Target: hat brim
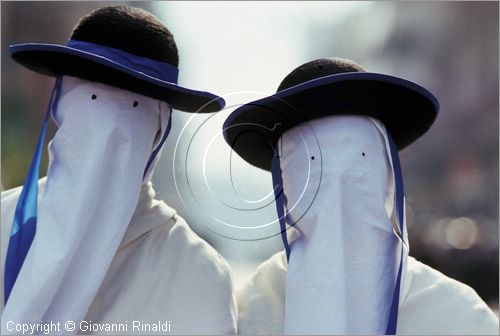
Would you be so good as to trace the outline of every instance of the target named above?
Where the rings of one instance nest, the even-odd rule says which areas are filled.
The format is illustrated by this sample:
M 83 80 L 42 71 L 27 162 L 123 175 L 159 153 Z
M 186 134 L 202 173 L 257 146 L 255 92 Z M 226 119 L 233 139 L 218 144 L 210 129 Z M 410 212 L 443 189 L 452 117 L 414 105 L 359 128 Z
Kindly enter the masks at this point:
M 203 113 L 220 111 L 226 105 L 223 98 L 208 92 L 189 89 L 148 75 L 125 66 L 105 57 L 66 46 L 61 45 L 37 43 L 14 44 L 10 48 L 11 55 L 15 61 L 31 70 L 45 75 L 57 77 L 63 75 L 68 75 L 108 84 L 132 91 L 168 102 L 174 108 L 182 111 Z
M 280 136 L 287 130 L 299 124 L 322 117 L 336 115 L 363 115 L 375 118 L 382 122 L 400 150 L 412 143 L 427 131 L 434 121 L 439 110 L 438 100 L 427 90 L 418 84 L 401 78 L 377 73 L 361 72 L 352 72 L 326 76 L 309 81 L 281 91 L 271 96 L 245 104 L 234 111 L 226 120 L 223 127 L 225 140 L 244 160 L 261 169 L 270 171 L 272 157 L 278 153 L 275 148 Z

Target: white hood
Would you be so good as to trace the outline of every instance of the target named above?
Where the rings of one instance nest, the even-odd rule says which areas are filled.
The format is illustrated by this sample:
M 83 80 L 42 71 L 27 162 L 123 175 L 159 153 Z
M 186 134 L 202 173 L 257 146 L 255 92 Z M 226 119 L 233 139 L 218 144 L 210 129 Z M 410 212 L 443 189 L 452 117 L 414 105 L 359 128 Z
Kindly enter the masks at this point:
M 36 234 L 2 314 L 2 334 L 7 321 L 23 323 L 82 321 L 102 281 L 130 223 L 138 202 L 141 186 L 150 179 L 154 164 L 158 158 L 151 159 L 152 153 L 158 148 L 169 128 L 170 107 L 165 103 L 151 98 L 105 85 L 70 77 L 63 77 L 60 96 L 53 114 L 58 129 L 49 147 L 50 160 L 45 189 L 39 205 Z M 148 160 L 153 162 L 146 170 Z
M 290 243 L 290 254 L 286 283 L 285 334 L 384 334 L 391 329 L 387 320 L 397 318 L 398 302 L 394 306 L 396 311 L 391 313 L 392 302 L 399 300 L 399 284 L 404 270 L 401 266 L 408 253 L 407 243 L 403 243 L 400 237 L 396 216 L 392 216 L 395 202 L 395 177 L 393 172 L 390 145 L 384 126 L 376 120 L 359 116 L 332 116 L 314 120 L 285 132 L 280 139 L 280 164 L 283 187 L 286 200 L 286 222 L 300 232 L 300 236 Z

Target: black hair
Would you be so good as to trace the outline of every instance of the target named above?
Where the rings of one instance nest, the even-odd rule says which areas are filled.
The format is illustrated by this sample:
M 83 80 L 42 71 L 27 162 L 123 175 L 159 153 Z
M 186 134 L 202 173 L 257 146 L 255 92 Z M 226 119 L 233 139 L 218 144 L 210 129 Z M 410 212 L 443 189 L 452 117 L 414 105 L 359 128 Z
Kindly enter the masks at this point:
M 168 63 L 177 67 L 179 63 L 179 57 L 173 34 L 153 15 L 143 9 L 126 6 L 112 6 L 99 8 L 82 17 L 72 32 L 71 39 L 99 44 L 128 52 L 135 55 L 149 58 Z

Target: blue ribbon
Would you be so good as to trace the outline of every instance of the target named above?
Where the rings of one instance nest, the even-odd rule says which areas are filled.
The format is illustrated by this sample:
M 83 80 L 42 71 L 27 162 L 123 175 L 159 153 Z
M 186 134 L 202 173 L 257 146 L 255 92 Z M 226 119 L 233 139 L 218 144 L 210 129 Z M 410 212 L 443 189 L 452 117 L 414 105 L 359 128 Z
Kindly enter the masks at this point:
M 286 221 L 285 206 L 286 202 L 285 197 L 283 190 L 282 173 L 280 163 L 279 155 L 275 155 L 272 159 L 272 165 L 271 169 L 273 186 L 274 187 L 275 201 L 277 210 L 278 218 L 280 225 L 281 235 L 285 250 L 286 254 L 287 262 L 289 261 L 290 253 L 290 247 L 288 241 L 286 225 Z
M 131 54 L 122 50 L 117 49 L 89 42 L 74 40 L 69 40 L 67 44 L 68 47 L 91 54 L 88 56 L 94 60 L 94 56 L 100 56 L 116 64 L 116 66 L 122 69 L 127 68 L 135 72 L 140 72 L 153 78 L 172 83 L 177 84 L 178 78 L 178 68 L 170 64 L 152 59 Z M 79 55 L 83 57 L 85 55 Z
M 34 155 L 17 204 L 10 236 L 6 260 L 4 278 L 4 299 L 6 304 L 34 237 L 36 231 L 37 213 L 38 183 L 40 166 L 49 117 L 52 109 L 59 97 L 60 91 L 59 89 L 61 80 L 59 76 L 56 81 L 51 96 L 48 108 L 46 112 L 42 128 Z
M 164 144 L 170 132 L 171 128 L 172 110 L 171 110 L 169 115 L 167 127 L 163 136 L 159 144 L 153 151 L 146 165 L 146 167 L 144 171 L 143 178 L 143 180 L 150 166 L 153 162 L 159 152 Z
M 396 216 L 396 220 L 400 230 L 402 243 L 401 247 L 400 262 L 397 277 L 396 284 L 393 295 L 386 334 L 389 335 L 395 335 L 397 330 L 397 324 L 399 308 L 399 304 L 401 281 L 403 266 L 403 256 L 404 250 L 403 246 L 404 242 L 403 240 L 404 228 L 404 189 L 403 180 L 399 157 L 397 146 L 391 136 L 387 134 L 389 142 L 395 180 Z

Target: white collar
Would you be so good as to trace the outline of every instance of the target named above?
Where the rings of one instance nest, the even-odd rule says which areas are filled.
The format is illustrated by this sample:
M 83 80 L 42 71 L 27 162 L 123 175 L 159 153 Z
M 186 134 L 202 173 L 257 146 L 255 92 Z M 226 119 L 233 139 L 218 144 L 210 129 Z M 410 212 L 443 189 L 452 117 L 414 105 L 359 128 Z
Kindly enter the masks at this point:
M 175 210 L 167 205 L 164 201 L 155 199 L 156 192 L 154 190 L 151 182 L 147 182 L 146 184 L 142 185 L 138 204 L 120 246 L 120 250 L 144 234 L 162 225 L 167 224 L 171 227 L 174 223 L 172 220 L 177 214 Z

